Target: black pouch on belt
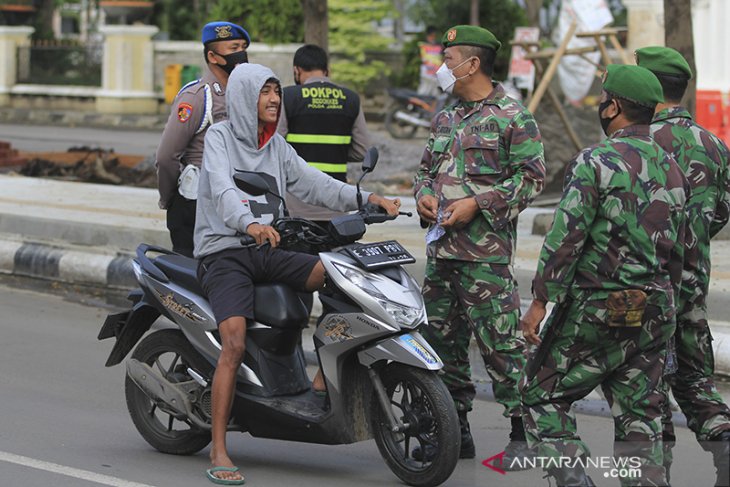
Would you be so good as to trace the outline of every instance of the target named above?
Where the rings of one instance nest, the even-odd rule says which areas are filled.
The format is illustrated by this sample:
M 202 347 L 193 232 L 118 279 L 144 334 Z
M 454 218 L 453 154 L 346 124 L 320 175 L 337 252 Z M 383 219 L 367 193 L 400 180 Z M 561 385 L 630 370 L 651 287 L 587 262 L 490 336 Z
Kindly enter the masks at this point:
M 606 306 L 608 313 L 608 327 L 641 327 L 643 315 L 646 307 L 647 295 L 644 291 L 636 289 L 611 292 L 606 300 Z

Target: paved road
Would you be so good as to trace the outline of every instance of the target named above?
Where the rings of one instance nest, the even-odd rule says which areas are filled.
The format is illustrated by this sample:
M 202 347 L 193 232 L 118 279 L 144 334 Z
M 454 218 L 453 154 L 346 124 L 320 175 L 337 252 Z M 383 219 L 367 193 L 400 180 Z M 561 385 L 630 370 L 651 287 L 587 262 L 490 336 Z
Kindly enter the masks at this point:
M 0 485 L 7 487 L 61 486 L 70 487 L 102 485 L 123 487 L 172 486 L 180 487 L 209 485 L 201 475 L 207 465 L 207 449 L 191 457 L 178 457 L 156 453 L 138 435 L 127 414 L 123 393 L 123 367 L 104 368 L 103 364 L 111 344 L 95 341 L 99 325 L 108 310 L 65 300 L 58 296 L 11 288 L 0 282 L 1 334 L 0 349 Z M 242 466 L 251 486 L 350 486 L 397 485 L 397 481 L 386 467 L 372 441 L 335 447 L 256 439 L 244 434 L 232 434 L 230 444 L 234 460 Z M 481 461 L 502 451 L 508 432 L 508 424 L 501 418 L 500 407 L 491 401 L 481 400 L 470 417 L 477 446 L 477 460 L 462 460 L 447 485 L 460 487 L 546 485 L 537 470 L 501 475 L 483 466 Z M 686 429 L 679 427 L 679 445 L 676 450 L 675 485 L 711 485 L 711 458 L 703 454 Z M 612 422 L 609 418 L 579 414 L 579 426 L 596 456 L 611 454 Z M 593 472 L 597 485 L 618 485 L 603 478 L 604 471 Z
M 44 152 L 53 151 L 65 151 L 71 147 L 78 146 L 98 147 L 104 149 L 114 149 L 116 153 L 147 156 L 154 154 L 160 139 L 161 131 L 152 129 L 148 130 L 119 130 L 71 127 L 49 126 L 31 126 L 0 124 L 0 140 L 10 142 L 15 149 L 22 151 Z

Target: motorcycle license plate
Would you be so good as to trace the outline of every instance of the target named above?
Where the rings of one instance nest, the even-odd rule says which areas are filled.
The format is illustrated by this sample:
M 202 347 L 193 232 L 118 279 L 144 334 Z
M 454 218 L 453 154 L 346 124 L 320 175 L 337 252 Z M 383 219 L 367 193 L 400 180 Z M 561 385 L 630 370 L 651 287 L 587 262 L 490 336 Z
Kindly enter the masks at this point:
M 415 258 L 395 240 L 385 241 L 365 244 L 361 244 L 347 248 L 348 253 L 364 268 L 370 270 L 395 265 L 406 264 L 415 262 Z

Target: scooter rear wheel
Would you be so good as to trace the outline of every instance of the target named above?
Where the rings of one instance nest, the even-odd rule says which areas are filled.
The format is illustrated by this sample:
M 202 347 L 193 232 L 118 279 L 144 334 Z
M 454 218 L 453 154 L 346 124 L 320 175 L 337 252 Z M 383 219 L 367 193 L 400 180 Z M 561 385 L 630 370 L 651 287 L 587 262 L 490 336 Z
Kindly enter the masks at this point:
M 405 105 L 398 103 L 389 109 L 385 116 L 384 125 L 389 134 L 394 138 L 401 139 L 413 138 L 418 128 L 417 126 L 407 122 L 399 120 L 394 117 L 399 110 L 406 113 L 410 113 L 417 118 L 417 114 L 409 111 Z
M 211 442 L 211 433 L 177 419 L 156 404 L 127 376 L 125 380 L 125 396 L 130 415 L 138 431 L 151 446 L 164 453 L 179 455 L 188 455 L 196 453 L 206 447 Z M 207 375 L 213 367 L 192 347 L 179 330 L 165 329 L 151 334 L 141 341 L 131 357 L 156 369 L 171 382 L 180 382 L 192 380 L 186 369 L 190 368 Z
M 458 418 L 452 399 L 447 389 L 436 373 L 400 364 L 391 364 L 383 369 L 379 374 L 386 390 L 393 414 L 407 427 L 401 432 L 392 432 L 389 422 L 377 397 L 373 396 L 371 407 L 371 427 L 377 444 L 381 454 L 395 475 L 408 485 L 425 487 L 439 485 L 448 479 L 455 468 L 458 461 L 460 446 L 460 438 Z M 412 453 L 414 447 L 419 446 L 423 450 L 427 444 L 435 447 L 435 455 L 431 458 L 414 459 Z

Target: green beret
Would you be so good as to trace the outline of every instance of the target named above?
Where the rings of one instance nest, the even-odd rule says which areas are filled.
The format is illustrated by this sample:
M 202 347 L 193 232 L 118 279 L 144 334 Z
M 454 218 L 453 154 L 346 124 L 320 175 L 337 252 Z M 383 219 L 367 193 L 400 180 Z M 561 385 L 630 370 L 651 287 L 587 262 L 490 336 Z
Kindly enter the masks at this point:
M 652 46 L 635 50 L 635 57 L 637 65 L 641 66 L 657 74 L 663 74 L 686 77 L 692 79 L 692 72 L 690 66 L 682 55 L 677 51 L 671 48 L 659 46 Z
M 445 48 L 460 45 L 465 45 L 490 48 L 497 52 L 501 46 L 501 42 L 489 31 L 481 27 L 469 25 L 458 25 L 447 30 L 443 36 L 441 42 Z
M 602 78 L 602 85 L 604 90 L 619 98 L 623 98 L 641 105 L 654 108 L 657 103 L 664 103 L 663 90 L 661 85 L 655 75 L 647 69 L 639 66 L 614 64 L 609 64 Z

